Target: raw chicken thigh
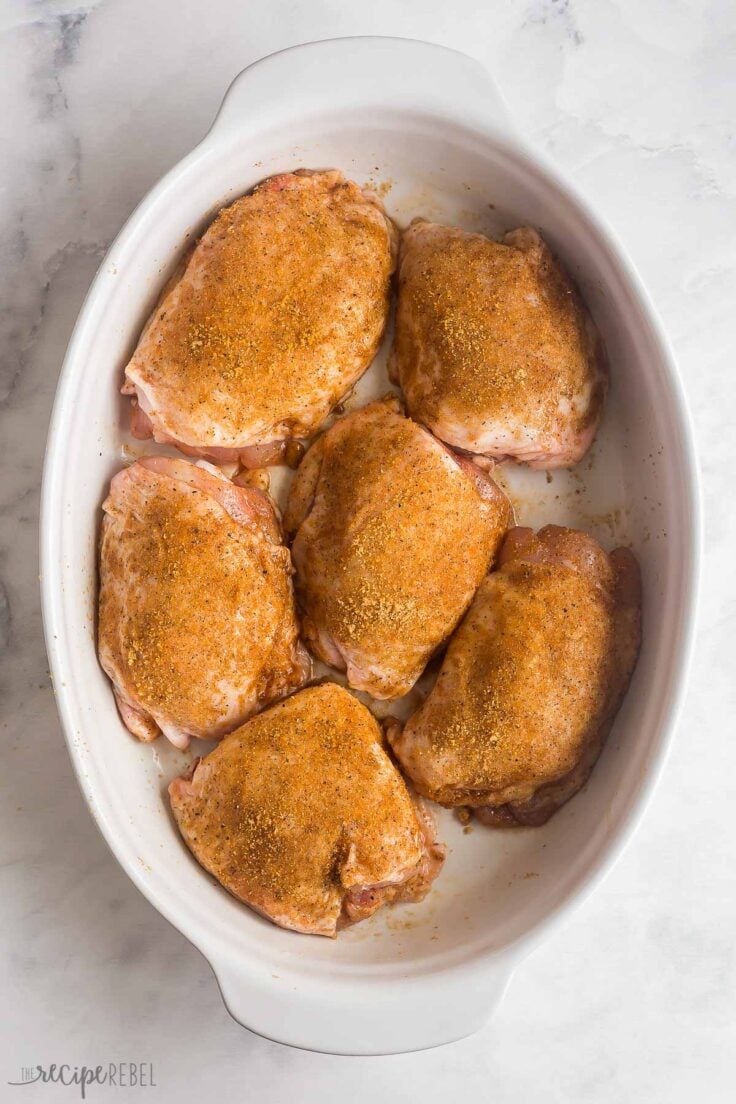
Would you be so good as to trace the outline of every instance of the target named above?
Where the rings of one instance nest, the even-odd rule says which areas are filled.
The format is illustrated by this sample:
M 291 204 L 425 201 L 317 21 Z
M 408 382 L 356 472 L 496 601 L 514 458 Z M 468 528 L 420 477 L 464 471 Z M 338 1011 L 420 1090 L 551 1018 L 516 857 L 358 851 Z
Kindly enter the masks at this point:
M 295 533 L 292 548 L 303 634 L 311 650 L 323 661 L 347 673 L 348 684 L 380 699 L 395 698 L 409 691 L 431 656 L 456 626 L 488 568 L 511 519 L 510 504 L 486 472 L 454 454 L 423 428 L 401 415 L 399 401 L 392 396 L 338 420 L 308 451 L 293 482 L 285 518 L 287 532 Z
M 570 278 L 535 231 L 524 227 L 505 235 L 502 243 L 458 229 L 416 219 L 402 238 L 399 268 L 399 296 L 390 371 L 403 388 L 409 413 L 454 447 L 499 460 L 509 457 L 543 469 L 573 466 L 585 454 L 596 433 L 607 383 L 604 351 L 596 330 Z
M 299 642 L 292 591 L 290 554 L 281 541 L 279 525 L 270 498 L 257 489 L 235 486 L 215 469 L 165 457 L 147 457 L 114 476 L 105 502 L 100 554 L 99 651 L 102 666 L 111 679 L 124 724 L 141 740 L 150 741 L 162 731 L 176 746 L 186 747 L 190 737 L 217 738 L 239 725 L 257 709 L 301 685 L 310 674 L 309 658 Z
M 449 644 L 439 677 L 429 697 L 402 729 L 393 725 L 387 735 L 397 757 L 419 792 L 447 806 L 475 806 L 479 820 L 492 825 L 541 824 L 582 787 L 592 770 L 628 686 L 636 662 L 640 641 L 640 583 L 637 563 L 630 551 L 620 547 L 608 556 L 589 535 L 549 525 L 535 536 L 531 529 L 512 528 L 503 544 L 498 568 L 484 580 L 466 616 Z
M 382 746 L 380 729 L 369 711 L 345 690 L 331 683 L 304 689 L 255 718 L 227 737 L 209 756 L 196 762 L 187 776 L 174 780 L 169 788 L 172 809 L 182 835 L 198 861 L 235 896 L 279 925 L 300 932 L 333 937 L 342 926 L 364 919 L 388 902 L 422 900 L 443 863 L 444 849 L 436 843 L 433 819 L 410 794 Z
M 239 461 L 249 468 L 282 460 L 287 440 L 310 436 L 368 367 L 378 348 L 389 311 L 390 276 L 395 264 L 395 230 L 378 202 L 336 171 L 312 172 L 301 170 L 267 179 L 252 192 L 221 211 L 192 252 L 182 272 L 169 285 L 154 312 L 125 371 L 124 393 L 134 396 L 133 435 L 175 444 L 184 452 L 220 462 Z

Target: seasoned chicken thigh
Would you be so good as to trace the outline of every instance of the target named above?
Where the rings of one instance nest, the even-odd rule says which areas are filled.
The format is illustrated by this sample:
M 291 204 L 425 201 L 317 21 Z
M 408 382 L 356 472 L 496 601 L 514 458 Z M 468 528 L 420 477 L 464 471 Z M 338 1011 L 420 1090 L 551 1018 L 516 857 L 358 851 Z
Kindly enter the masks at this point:
M 148 456 L 114 476 L 105 502 L 100 554 L 99 653 L 102 666 L 111 679 L 124 724 L 141 740 L 150 741 L 162 731 L 176 746 L 186 747 L 191 736 L 216 738 L 238 726 L 257 709 L 301 685 L 310 674 L 309 658 L 299 642 L 292 592 L 290 554 L 281 541 L 279 525 L 270 498 L 256 489 L 235 486 L 216 470 L 175 459 Z
M 285 528 L 295 534 L 292 549 L 304 638 L 317 657 L 346 673 L 350 685 L 380 699 L 395 698 L 409 691 L 433 653 L 450 634 L 470 602 L 495 553 L 511 519 L 510 504 L 491 478 L 470 462 L 456 456 L 424 429 L 401 415 L 399 401 L 391 397 L 338 420 L 307 452 L 293 483 L 285 517 Z
M 138 437 L 173 443 L 187 453 L 220 462 L 239 461 L 249 468 L 280 461 L 288 439 L 310 436 L 368 367 L 378 348 L 389 311 L 390 277 L 395 261 L 395 232 L 380 203 L 336 171 L 299 171 L 272 177 L 219 213 L 156 308 L 125 371 L 124 393 L 135 396 L 131 431 Z
M 589 315 L 568 276 L 536 232 L 526 227 L 505 235 L 502 244 L 481 235 L 416 219 L 402 237 L 399 270 L 399 295 L 390 371 L 403 388 L 409 413 L 447 443 L 469 452 L 497 459 L 512 458 L 543 469 L 571 466 L 581 459 L 595 437 L 608 378 L 602 345 Z
M 343 925 L 367 918 L 385 903 L 404 900 L 419 901 L 426 895 L 443 862 L 444 849 L 435 842 L 434 825 L 428 813 L 413 799 L 382 746 L 380 729 L 369 711 L 340 686 L 325 684 L 305 689 L 248 722 L 229 736 L 207 757 L 197 761 L 188 775 L 171 783 L 169 791 L 173 812 L 185 841 L 199 862 L 234 895 L 279 925 L 300 932 L 334 937 Z
M 548 526 L 535 535 L 531 529 L 512 528 L 503 544 L 498 568 L 484 580 L 466 616 L 449 645 L 439 677 L 429 697 L 402 729 L 394 725 L 387 735 L 395 753 L 419 792 L 447 806 L 475 806 L 479 820 L 492 825 L 541 824 L 582 787 L 592 770 L 628 686 L 640 645 L 640 583 L 637 563 L 630 551 L 620 547 L 608 556 L 590 536 L 570 529 Z

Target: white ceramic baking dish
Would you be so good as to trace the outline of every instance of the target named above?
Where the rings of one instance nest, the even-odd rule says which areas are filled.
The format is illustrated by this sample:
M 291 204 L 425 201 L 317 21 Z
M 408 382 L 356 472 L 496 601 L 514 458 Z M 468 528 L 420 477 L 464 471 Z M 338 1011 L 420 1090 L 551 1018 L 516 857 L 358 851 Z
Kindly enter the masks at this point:
M 518 962 L 602 876 L 629 836 L 656 779 L 680 704 L 692 639 L 699 537 L 699 513 L 692 437 L 678 374 L 656 314 L 629 260 L 587 203 L 514 130 L 492 81 L 478 63 L 444 48 L 402 40 L 372 38 L 320 42 L 274 55 L 245 70 L 233 83 L 207 138 L 148 194 L 116 239 L 89 292 L 66 356 L 50 428 L 42 504 L 42 585 L 46 637 L 59 708 L 78 778 L 93 815 L 121 865 L 144 894 L 210 960 L 231 1015 L 260 1034 L 295 1045 L 331 1052 L 365 1054 L 421 1049 L 466 1036 L 490 1016 Z M 465 834 L 449 813 L 440 813 L 441 835 L 451 846 L 445 869 L 425 903 L 389 909 L 332 941 L 281 931 L 234 900 L 198 867 L 179 839 L 165 801 L 165 785 L 188 758 L 168 747 L 140 745 L 123 729 L 95 652 L 96 543 L 102 495 L 125 456 L 125 406 L 118 393 L 123 365 L 165 277 L 186 244 L 220 206 L 271 173 L 301 167 L 338 167 L 356 180 L 381 182 L 387 208 L 402 222 L 419 213 L 492 232 L 526 223 L 538 227 L 578 280 L 607 342 L 612 368 L 612 389 L 599 440 L 578 472 L 545 474 L 503 468 L 523 523 L 564 522 L 586 526 L 608 545 L 628 540 L 641 560 L 645 588 L 644 645 L 631 690 L 590 784 L 543 829 Z M 359 390 L 357 402 L 385 386 L 379 365 Z

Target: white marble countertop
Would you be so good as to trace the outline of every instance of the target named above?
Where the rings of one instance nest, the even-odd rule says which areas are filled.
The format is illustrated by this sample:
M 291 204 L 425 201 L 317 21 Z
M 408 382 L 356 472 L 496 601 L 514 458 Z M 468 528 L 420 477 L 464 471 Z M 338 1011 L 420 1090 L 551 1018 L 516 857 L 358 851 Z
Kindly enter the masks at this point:
M 89 1089 L 88 1099 L 230 1100 L 367 1102 L 391 1093 L 427 1104 L 457 1094 L 502 1104 L 540 1097 L 558 1103 L 732 1101 L 736 1076 L 736 892 L 734 874 L 735 743 L 736 513 L 732 460 L 736 414 L 736 147 L 736 7 L 726 0 L 508 0 L 504 4 L 439 0 L 316 0 L 245 3 L 241 0 L 5 0 L 0 7 L 1 196 L 0 439 L 4 473 L 0 489 L 0 709 L 2 713 L 2 989 L 5 1020 L 0 1040 L 0 1100 L 78 1099 L 77 1089 L 55 1086 L 7 1087 L 27 1064 L 152 1061 L 157 1089 Z M 644 276 L 677 349 L 698 426 L 708 523 L 699 643 L 685 714 L 665 774 L 635 840 L 601 889 L 519 969 L 496 1019 L 476 1037 L 430 1053 L 389 1058 L 349 1059 L 299 1052 L 262 1040 L 229 1019 L 206 961 L 134 890 L 99 836 L 76 786 L 54 707 L 41 632 L 36 553 L 40 471 L 47 422 L 63 352 L 86 289 L 109 242 L 147 188 L 203 135 L 232 75 L 260 56 L 299 41 L 357 33 L 395 34 L 438 41 L 479 57 L 495 75 L 520 126 L 570 173 L 616 228 Z

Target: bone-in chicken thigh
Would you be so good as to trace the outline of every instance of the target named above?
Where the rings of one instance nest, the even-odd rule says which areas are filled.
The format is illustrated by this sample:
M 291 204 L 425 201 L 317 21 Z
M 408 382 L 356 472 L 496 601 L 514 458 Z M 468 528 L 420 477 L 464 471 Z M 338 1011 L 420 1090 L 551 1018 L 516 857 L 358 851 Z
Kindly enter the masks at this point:
M 340 926 L 366 918 L 387 902 L 423 899 L 442 864 L 445 850 L 435 842 L 434 825 L 428 813 L 413 799 L 382 746 L 380 729 L 369 711 L 340 686 L 325 684 L 304 689 L 253 719 L 224 739 L 211 754 L 197 762 L 187 776 L 175 780 L 169 787 L 172 808 L 183 837 L 195 856 L 232 894 L 283 927 L 302 932 L 334 937 Z
M 349 684 L 382 700 L 408 693 L 434 652 L 456 626 L 485 573 L 510 522 L 510 504 L 489 476 L 464 458 L 459 458 L 423 428 L 401 415 L 398 400 L 390 397 L 340 419 L 308 450 L 293 483 L 285 518 L 286 531 L 295 533 L 292 549 L 304 638 L 317 657 L 346 673 Z
M 502 243 L 455 228 L 415 220 L 402 238 L 399 266 L 399 296 L 390 371 L 403 388 L 409 413 L 447 443 L 472 453 L 498 459 L 511 458 L 545 469 L 571 466 L 581 459 L 593 440 L 600 417 L 607 379 L 603 348 L 591 319 L 569 277 L 534 230 L 522 228 L 505 235 Z
M 100 662 L 111 679 L 123 722 L 141 740 L 150 741 L 163 732 L 176 746 L 187 746 L 190 736 L 217 738 L 243 722 L 253 711 L 301 685 L 309 675 L 310 662 L 299 641 L 292 591 L 290 554 L 282 543 L 279 525 L 270 498 L 254 488 L 235 486 L 217 471 L 177 459 L 149 456 L 114 476 L 105 502 L 100 554 L 99 642 Z
M 124 393 L 134 396 L 132 431 L 137 436 L 175 444 L 187 453 L 220 462 L 240 460 L 248 468 L 280 461 L 288 439 L 310 436 L 368 367 L 378 347 L 389 311 L 390 277 L 395 261 L 395 232 L 380 203 L 336 171 L 314 172 L 301 170 L 271 178 L 220 212 L 162 296 L 125 371 Z
M 475 806 L 479 820 L 492 825 L 541 824 L 582 787 L 591 772 L 629 684 L 640 644 L 640 583 L 637 563 L 631 552 L 621 547 L 608 556 L 588 534 L 550 525 L 535 535 L 531 529 L 515 528 L 507 534 L 496 569 L 483 581 L 467 614 L 449 644 L 437 682 L 426 701 L 401 730 L 396 725 L 387 733 L 395 754 L 419 792 L 447 806 Z

